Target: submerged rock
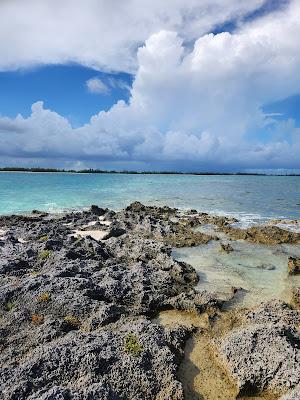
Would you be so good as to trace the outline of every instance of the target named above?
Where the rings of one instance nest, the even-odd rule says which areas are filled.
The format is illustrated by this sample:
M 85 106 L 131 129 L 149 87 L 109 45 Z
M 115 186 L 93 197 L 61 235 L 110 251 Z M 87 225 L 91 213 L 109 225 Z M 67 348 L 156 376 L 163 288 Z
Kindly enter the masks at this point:
M 234 251 L 233 247 L 229 244 L 225 244 L 221 243 L 220 248 L 221 246 L 220 250 L 224 252 L 229 253 Z
M 269 264 L 263 264 L 265 263 L 258 265 L 257 264 L 256 268 L 264 270 L 274 270 L 277 268 L 273 265 Z

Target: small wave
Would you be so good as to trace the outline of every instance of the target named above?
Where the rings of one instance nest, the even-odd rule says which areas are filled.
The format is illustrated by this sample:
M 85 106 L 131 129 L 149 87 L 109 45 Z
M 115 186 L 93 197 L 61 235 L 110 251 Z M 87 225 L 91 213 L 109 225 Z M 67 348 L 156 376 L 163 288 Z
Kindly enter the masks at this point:
M 273 225 L 283 229 L 297 233 L 300 233 L 300 223 L 296 222 L 297 223 L 288 223 L 284 222 L 286 223 L 278 223 Z
M 257 213 L 235 212 L 230 212 L 218 209 L 214 210 L 208 210 L 204 212 L 208 212 L 207 213 L 219 216 L 224 216 L 230 218 L 234 218 L 238 220 L 239 221 L 231 225 L 236 226 L 242 228 L 246 228 L 257 225 L 258 224 L 266 223 L 271 218 L 263 217 L 261 214 Z

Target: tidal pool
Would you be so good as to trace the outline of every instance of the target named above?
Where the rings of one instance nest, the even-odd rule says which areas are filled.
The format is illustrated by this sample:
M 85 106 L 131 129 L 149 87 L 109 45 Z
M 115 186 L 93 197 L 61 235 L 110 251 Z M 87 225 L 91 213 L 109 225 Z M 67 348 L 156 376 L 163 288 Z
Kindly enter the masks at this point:
M 287 275 L 288 256 L 300 257 L 300 246 L 292 245 L 273 245 L 275 246 L 253 244 L 242 240 L 230 241 L 222 234 L 219 240 L 212 241 L 207 244 L 191 248 L 182 248 L 173 250 L 173 257 L 178 260 L 187 262 L 195 268 L 200 278 L 198 288 L 207 290 L 216 293 L 221 297 L 229 295 L 232 291 L 232 287 L 243 288 L 244 290 L 239 302 L 240 306 L 256 306 L 259 302 L 274 299 L 281 299 L 286 301 L 290 301 L 292 288 L 300 285 L 300 276 Z M 230 243 L 233 249 L 229 254 L 221 250 L 221 243 Z

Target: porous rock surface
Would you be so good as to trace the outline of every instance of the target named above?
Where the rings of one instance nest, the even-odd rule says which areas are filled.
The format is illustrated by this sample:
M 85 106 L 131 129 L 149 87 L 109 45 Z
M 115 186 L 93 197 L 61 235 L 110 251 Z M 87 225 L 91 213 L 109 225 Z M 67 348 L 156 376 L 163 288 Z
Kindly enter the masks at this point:
M 232 227 L 228 225 L 225 225 L 222 230 L 226 233 L 233 239 L 243 239 L 253 243 L 265 244 L 272 245 L 285 243 L 292 244 L 300 244 L 300 233 L 289 231 L 276 226 L 256 226 L 245 229 L 241 229 Z
M 114 325 L 90 332 L 72 331 L 58 339 L 38 346 L 23 358 L 22 362 L 4 367 L 1 373 L 1 391 L 3 398 L 20 399 L 108 399 L 183 399 L 182 386 L 176 379 L 177 365 L 187 333 L 182 327 L 174 331 L 168 331 L 140 317 L 135 320 L 121 321 Z M 124 350 L 124 339 L 129 331 L 137 337 L 142 350 L 140 356 L 134 356 Z
M 268 389 L 279 393 L 283 393 L 297 386 L 300 382 L 300 334 L 296 327 L 300 322 L 300 311 L 293 309 L 285 303 L 280 301 L 274 301 L 272 302 L 263 304 L 255 310 L 247 313 L 245 319 L 245 324 L 239 328 L 231 332 L 221 341 L 219 349 L 226 366 L 237 383 L 239 389 L 241 394 L 251 394 Z M 286 397 L 286 399 L 291 399 L 294 397 Z
M 171 242 L 177 239 L 183 245 L 185 235 L 191 239 L 194 235 L 191 223 L 176 217 L 176 210 L 165 207 L 146 207 L 139 203 L 134 203 L 126 209 L 117 213 L 94 206 L 88 211 L 53 215 L 36 211 L 27 215 L 0 216 L 0 352 L 0 397 L 6 400 L 39 399 L 140 399 L 175 400 L 184 399 L 181 383 L 177 380 L 176 373 L 188 331 L 180 326 L 169 331 L 150 322 L 149 317 L 160 310 L 168 308 L 195 309 L 200 312 L 211 306 L 218 307 L 221 303 L 208 294 L 195 292 L 194 287 L 198 280 L 195 270 L 186 263 L 175 261 L 171 256 Z M 98 241 L 89 236 L 81 237 L 74 233 L 86 230 L 107 230 L 106 240 Z M 127 335 L 134 335 L 138 351 L 127 349 L 125 345 Z M 210 239 L 196 234 L 194 242 Z
M 101 399 L 106 400 L 184 400 L 182 386 L 177 377 L 177 371 L 190 330 L 179 326 L 165 328 L 157 325 L 149 319 L 159 311 L 170 308 L 198 313 L 222 307 L 223 302 L 207 291 L 194 289 L 199 277 L 190 265 L 174 260 L 171 255 L 172 246 L 196 246 L 218 238 L 195 230 L 200 225 L 213 224 L 233 237 L 264 243 L 299 243 L 299 236 L 275 227 L 259 227 L 243 230 L 229 226 L 237 220 L 211 215 L 191 210 L 184 213 L 170 207 L 149 207 L 137 202 L 118 212 L 93 206 L 87 211 L 54 215 L 35 211 L 29 215 L 0 216 L 0 399 L 7 400 Z M 299 399 L 300 361 L 299 312 L 282 302 L 271 302 L 245 314 L 243 326 L 229 333 L 218 345 L 224 364 L 236 381 L 241 392 L 271 389 L 284 394 L 283 400 Z M 102 231 L 103 240 L 96 240 L 79 232 Z M 295 302 L 300 296 L 295 288 Z
M 298 258 L 293 257 L 289 257 L 288 262 L 288 273 L 292 275 L 295 274 L 299 274 L 300 272 L 300 259 Z

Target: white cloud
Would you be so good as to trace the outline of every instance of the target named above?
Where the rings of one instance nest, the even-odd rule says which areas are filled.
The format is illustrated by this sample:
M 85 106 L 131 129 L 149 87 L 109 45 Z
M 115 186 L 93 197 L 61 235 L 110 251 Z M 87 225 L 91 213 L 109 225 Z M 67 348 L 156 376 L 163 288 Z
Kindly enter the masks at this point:
M 216 168 L 300 168 L 300 130 L 292 120 L 280 121 L 262 113 L 262 106 L 269 101 L 279 100 L 300 92 L 300 45 L 295 38 L 300 37 L 300 3 L 294 0 L 289 7 L 243 26 L 234 33 L 208 34 L 200 36 L 195 42 L 192 50 L 186 46 L 182 37 L 174 31 L 163 30 L 151 35 L 137 52 L 137 69 L 128 105 L 120 100 L 108 112 L 103 111 L 92 117 L 89 123 L 79 128 L 72 128 L 68 120 L 44 108 L 41 102 L 34 104 L 29 119 L 19 116 L 15 119 L 0 118 L 0 154 L 4 157 L 60 158 L 64 157 L 69 160 L 97 161 L 124 162 L 151 163 L 152 167 L 166 163 L 183 167 L 204 165 Z
M 136 59 L 136 48 L 154 33 L 163 29 L 170 30 L 175 30 L 186 40 L 192 40 L 209 31 L 215 26 L 226 22 L 232 19 L 238 19 L 262 5 L 266 0 L 141 0 L 25 0 L 1 0 L 0 5 L 0 70 L 8 70 L 47 64 L 54 64 L 77 63 L 100 70 L 134 72 L 137 66 Z
M 122 79 L 113 77 L 109 77 L 108 79 L 108 83 L 110 87 L 116 89 L 116 88 L 119 89 L 123 90 L 130 91 L 131 89 L 130 85 L 125 81 Z
M 106 82 L 104 83 L 100 78 L 96 77 L 87 80 L 86 83 L 87 90 L 91 93 L 96 94 L 108 94 L 114 89 L 119 89 L 128 91 L 132 90 L 128 83 L 123 80 L 119 78 L 111 77 L 106 77 Z
M 86 86 L 88 90 L 90 93 L 99 94 L 108 94 L 110 90 L 107 85 L 104 84 L 100 78 L 94 77 L 96 78 L 91 78 L 86 81 Z

